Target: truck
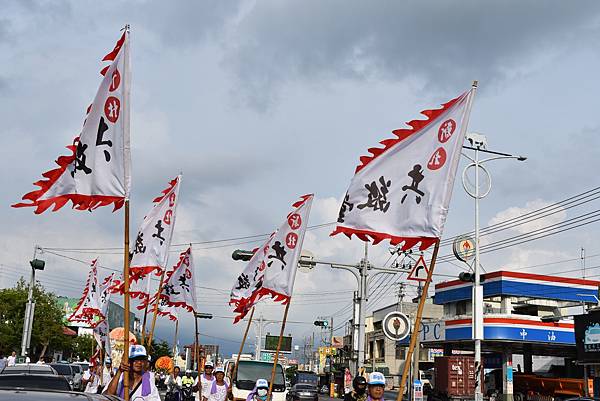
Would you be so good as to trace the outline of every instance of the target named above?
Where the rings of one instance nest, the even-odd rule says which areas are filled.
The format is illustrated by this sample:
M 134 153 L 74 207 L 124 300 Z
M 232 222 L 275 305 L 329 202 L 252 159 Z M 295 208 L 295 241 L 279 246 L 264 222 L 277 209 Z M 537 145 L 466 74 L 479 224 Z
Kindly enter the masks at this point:
M 245 401 L 250 392 L 252 391 L 258 379 L 265 379 L 270 382 L 273 365 L 271 362 L 248 360 L 240 360 L 235 377 L 231 377 L 236 360 L 230 359 L 225 361 L 224 367 L 227 377 L 230 378 L 230 383 L 235 401 Z M 281 364 L 277 364 L 275 379 L 273 385 L 272 401 L 286 401 L 287 392 L 284 371 Z
M 434 400 L 472 400 L 474 396 L 476 381 L 475 362 L 473 356 L 455 355 L 449 356 L 436 357 L 434 362 L 435 374 L 432 395 Z M 479 380 L 483 385 L 483 367 L 480 371 L 480 376 Z
M 513 375 L 513 393 L 515 401 L 532 401 L 546 399 L 564 399 L 584 396 L 585 384 L 584 379 L 560 377 L 549 377 L 537 374 L 516 372 Z M 486 392 L 488 396 L 497 395 L 502 394 L 502 369 L 496 369 L 486 374 Z M 592 380 L 588 380 L 588 387 L 593 395 Z
M 291 385 L 294 385 L 298 383 L 311 384 L 317 387 L 319 383 L 319 378 L 317 374 L 311 371 L 296 371 L 292 378 Z

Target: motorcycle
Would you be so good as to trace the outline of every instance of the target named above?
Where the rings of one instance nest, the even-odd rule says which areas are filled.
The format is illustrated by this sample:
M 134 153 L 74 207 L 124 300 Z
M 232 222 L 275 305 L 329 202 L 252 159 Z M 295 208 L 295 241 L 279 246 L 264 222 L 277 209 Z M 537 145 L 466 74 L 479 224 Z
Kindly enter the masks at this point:
M 180 401 L 181 396 L 180 395 L 180 390 L 179 388 L 173 380 L 169 381 L 165 384 L 166 392 L 165 397 L 165 401 Z
M 193 391 L 193 387 L 192 384 L 188 383 L 183 385 L 180 393 L 181 395 L 181 401 L 194 401 L 195 399 Z

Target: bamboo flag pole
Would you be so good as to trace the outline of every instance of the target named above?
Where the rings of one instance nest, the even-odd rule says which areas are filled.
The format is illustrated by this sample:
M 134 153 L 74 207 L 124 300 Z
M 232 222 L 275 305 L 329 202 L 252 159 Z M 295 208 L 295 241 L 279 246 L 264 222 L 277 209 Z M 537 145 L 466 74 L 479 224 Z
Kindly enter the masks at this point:
M 284 331 L 288 313 L 291 301 L 291 296 L 286 305 L 285 309 L 282 323 L 276 351 L 274 359 L 273 366 L 271 374 L 271 379 L 269 383 L 269 387 L 267 396 L 266 400 L 271 400 L 272 391 L 275 378 L 279 355 Z
M 175 361 L 177 356 L 176 353 L 177 347 L 178 329 L 178 325 L 179 321 L 177 318 L 175 328 L 175 332 L 173 344 L 173 360 Z
M 146 344 L 146 340 L 145 342 L 146 336 L 146 332 L 147 318 L 148 310 L 149 298 L 148 301 L 145 306 L 144 311 L 143 321 L 142 325 L 141 338 L 141 344 L 144 345 Z
M 397 397 L 397 401 L 402 401 L 402 399 L 406 385 L 411 359 L 416 343 L 417 338 L 419 334 L 421 320 L 429 285 L 432 281 L 432 277 L 440 245 L 440 239 L 436 240 L 427 278 L 423 287 L 422 293 L 420 297 L 415 320 L 408 351 L 405 360 L 400 386 Z M 410 399 L 410 394 L 408 398 Z
M 231 373 L 230 380 L 231 385 L 233 385 L 233 381 L 236 375 L 240 358 L 241 354 L 242 354 L 246 339 L 247 339 L 248 332 L 252 322 L 253 316 L 255 309 L 255 307 L 253 307 L 247 324 L 241 344 L 237 356 L 235 364 Z
M 166 268 L 164 268 L 162 273 L 157 291 L 155 298 L 151 328 L 147 338 L 147 342 L 146 343 L 148 348 L 150 350 L 152 341 L 156 323 L 158 311 L 158 305 L 160 300 L 160 296 L 164 282 L 165 275 L 166 271 Z
M 129 253 L 129 200 L 125 199 L 125 204 L 124 239 L 124 266 L 123 270 L 124 292 L 124 331 L 123 336 L 124 346 L 122 359 L 122 363 L 129 365 L 129 335 L 130 315 L 129 317 L 130 310 L 129 281 L 129 266 L 130 262 Z M 129 372 L 125 372 L 123 378 L 124 393 L 125 401 L 129 401 Z
M 200 359 L 199 344 L 198 323 L 198 318 L 195 311 L 194 310 L 195 328 L 195 351 L 194 358 L 196 361 L 197 366 L 196 368 L 198 376 L 199 378 L 200 376 Z

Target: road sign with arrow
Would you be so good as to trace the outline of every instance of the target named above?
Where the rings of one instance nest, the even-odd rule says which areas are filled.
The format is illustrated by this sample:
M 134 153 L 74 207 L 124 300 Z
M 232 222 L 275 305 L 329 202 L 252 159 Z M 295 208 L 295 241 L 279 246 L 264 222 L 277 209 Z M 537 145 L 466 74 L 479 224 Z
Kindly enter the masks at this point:
M 422 255 L 421 255 L 407 277 L 408 280 L 419 281 L 425 282 L 427 280 L 428 272 L 429 272 L 428 267 Z

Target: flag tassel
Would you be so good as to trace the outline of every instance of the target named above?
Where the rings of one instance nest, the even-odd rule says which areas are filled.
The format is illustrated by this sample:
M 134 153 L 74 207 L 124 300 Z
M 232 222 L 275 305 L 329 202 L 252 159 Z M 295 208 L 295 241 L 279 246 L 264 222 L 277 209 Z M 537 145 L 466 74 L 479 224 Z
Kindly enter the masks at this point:
M 436 261 L 440 245 L 440 240 L 438 239 L 435 244 L 427 278 L 424 284 L 422 292 L 420 297 L 416 316 L 406 357 L 401 379 L 400 387 L 398 392 L 397 401 L 402 401 L 402 399 L 406 385 L 410 364 L 415 347 L 417 338 L 419 334 L 420 327 L 425 301 L 427 297 L 428 288 L 432 280 L 432 277 Z

